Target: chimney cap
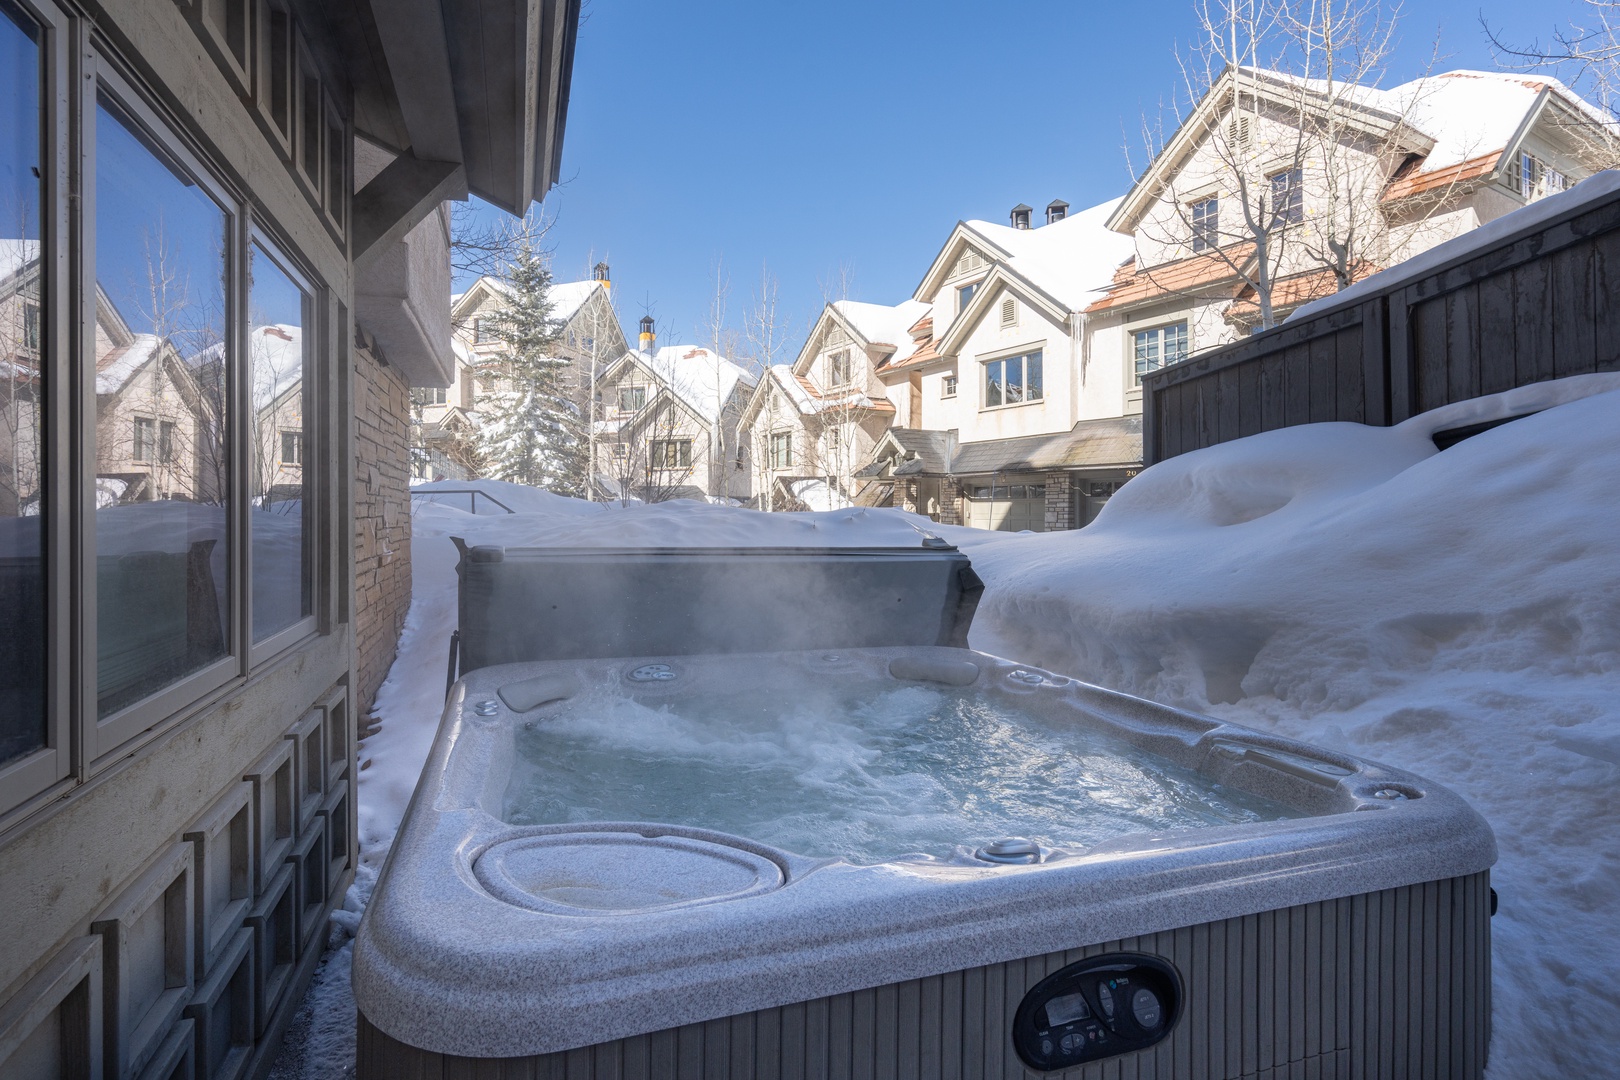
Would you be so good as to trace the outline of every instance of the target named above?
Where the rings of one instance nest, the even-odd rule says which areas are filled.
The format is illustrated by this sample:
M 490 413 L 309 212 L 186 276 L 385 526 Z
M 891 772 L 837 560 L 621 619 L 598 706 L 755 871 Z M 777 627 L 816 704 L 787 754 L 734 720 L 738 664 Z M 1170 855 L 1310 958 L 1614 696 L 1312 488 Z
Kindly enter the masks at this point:
M 1015 229 L 1030 229 L 1030 218 L 1033 208 L 1021 202 L 1010 211 L 1010 226 Z
M 654 325 L 654 319 L 649 315 L 642 317 L 640 321 L 640 328 L 642 333 L 652 333 Z
M 1059 199 L 1054 199 L 1048 204 L 1047 209 L 1064 209 L 1068 208 L 1070 204 L 1066 201 Z
M 609 264 L 605 261 L 600 261 L 593 267 L 593 280 L 600 280 L 604 281 L 609 279 Z
M 1034 209 L 1026 204 L 1020 203 L 1012 209 L 1012 213 L 1026 212 L 1030 212 Z

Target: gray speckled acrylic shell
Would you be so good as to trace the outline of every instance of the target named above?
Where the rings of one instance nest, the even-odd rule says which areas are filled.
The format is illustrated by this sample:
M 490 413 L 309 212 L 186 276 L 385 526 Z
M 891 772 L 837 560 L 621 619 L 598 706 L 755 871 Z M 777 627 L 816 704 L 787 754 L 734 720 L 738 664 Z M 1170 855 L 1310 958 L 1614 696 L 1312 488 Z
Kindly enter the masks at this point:
M 1407 773 L 1147 702 L 974 652 L 933 648 L 667 658 L 679 678 L 636 686 L 637 693 L 681 694 L 703 684 L 735 688 L 841 676 L 872 678 L 935 664 L 947 678 L 964 660 L 978 665 L 977 692 L 1017 697 L 1019 706 L 1062 721 L 1096 726 L 1228 785 L 1283 801 L 1309 817 L 1150 836 L 1134 834 L 1080 853 L 1053 852 L 1039 865 L 987 865 L 964 850 L 952 859 L 912 858 L 871 866 L 805 858 L 752 843 L 670 826 L 619 825 L 516 827 L 498 819 L 518 721 L 499 691 L 525 679 L 555 680 L 559 687 L 612 684 L 653 659 L 534 663 L 482 669 L 463 678 L 451 695 L 436 742 L 359 931 L 352 977 L 359 1008 L 372 1023 L 398 1040 L 441 1053 L 487 1057 L 533 1055 L 913 978 L 1295 905 L 1480 872 L 1495 863 L 1495 841 L 1486 823 L 1455 794 Z M 778 887 L 712 903 L 678 904 L 642 914 L 553 913 L 503 902 L 479 883 L 474 865 L 493 844 L 519 837 L 595 829 L 612 834 L 631 858 L 638 832 L 727 843 L 778 863 L 784 882 Z M 473 703 L 497 701 L 493 715 L 477 715 Z M 1377 798 L 1379 790 L 1403 792 L 1405 799 Z

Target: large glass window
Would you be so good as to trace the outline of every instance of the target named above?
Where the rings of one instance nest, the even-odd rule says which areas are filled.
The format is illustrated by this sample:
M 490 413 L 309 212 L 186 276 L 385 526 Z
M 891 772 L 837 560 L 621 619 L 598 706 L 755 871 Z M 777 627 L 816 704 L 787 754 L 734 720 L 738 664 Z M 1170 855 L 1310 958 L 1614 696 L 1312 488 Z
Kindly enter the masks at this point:
M 1134 361 L 1133 374 L 1133 384 L 1139 386 L 1144 374 L 1185 358 L 1187 354 L 1187 322 L 1178 323 L 1133 332 Z
M 990 361 L 984 364 L 984 407 L 992 407 L 1038 401 L 1043 398 L 1043 352 L 1038 350 L 1032 353 Z
M 256 642 L 289 627 L 312 613 L 311 535 L 309 514 L 312 478 L 303 465 L 306 425 L 306 382 L 307 349 L 304 328 L 310 301 L 304 290 L 256 243 L 250 247 L 249 354 L 252 420 L 250 493 L 253 638 Z
M 96 123 L 96 261 L 95 390 L 96 620 L 98 707 L 103 718 L 228 654 L 230 621 L 227 527 L 229 351 L 226 330 L 227 214 L 153 140 L 105 97 L 98 104 Z M 168 431 L 169 461 L 159 451 L 159 432 Z
M 42 70 L 38 27 L 11 3 L 0 0 L 0 361 L 0 586 L 0 767 L 48 745 L 46 703 L 46 573 L 42 525 L 43 411 L 42 350 L 54 347 L 43 331 L 40 239 Z

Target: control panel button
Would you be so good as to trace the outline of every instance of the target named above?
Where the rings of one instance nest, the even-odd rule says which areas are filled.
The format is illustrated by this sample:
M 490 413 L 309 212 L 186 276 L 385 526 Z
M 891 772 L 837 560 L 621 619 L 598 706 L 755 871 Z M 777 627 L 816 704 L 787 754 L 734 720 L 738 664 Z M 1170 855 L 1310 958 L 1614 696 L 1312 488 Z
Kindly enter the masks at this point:
M 1144 987 L 1136 990 L 1131 999 L 1132 1014 L 1139 1025 L 1144 1029 L 1151 1030 L 1159 1026 L 1163 1018 L 1162 1007 L 1158 998 L 1151 990 Z
M 1115 1014 L 1115 1002 L 1111 985 L 1111 981 L 1105 981 L 1098 984 L 1097 992 L 1099 1005 L 1104 1016 L 1111 1020 Z

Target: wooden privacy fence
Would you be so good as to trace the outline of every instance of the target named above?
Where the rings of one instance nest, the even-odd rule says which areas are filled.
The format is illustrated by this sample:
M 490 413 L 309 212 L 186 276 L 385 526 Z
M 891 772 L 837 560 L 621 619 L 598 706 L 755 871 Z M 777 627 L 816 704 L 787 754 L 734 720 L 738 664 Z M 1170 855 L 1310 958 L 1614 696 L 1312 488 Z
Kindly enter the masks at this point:
M 1439 264 L 1404 273 L 1399 265 L 1375 279 L 1388 283 L 1312 315 L 1144 376 L 1144 464 L 1260 432 L 1305 423 L 1340 420 L 1387 426 L 1438 406 L 1549 379 L 1620 368 L 1620 311 L 1614 301 L 1620 286 L 1620 188 L 1582 200 L 1577 187 L 1565 209 Z

